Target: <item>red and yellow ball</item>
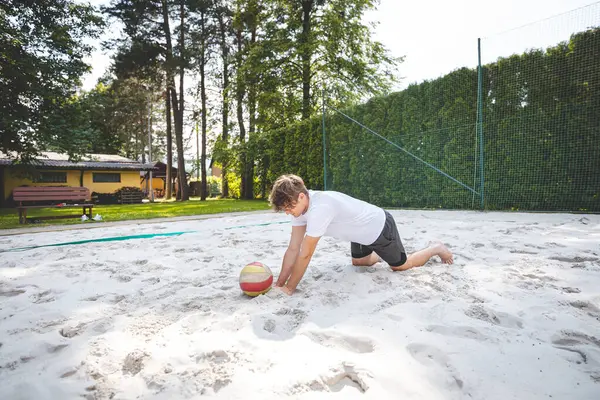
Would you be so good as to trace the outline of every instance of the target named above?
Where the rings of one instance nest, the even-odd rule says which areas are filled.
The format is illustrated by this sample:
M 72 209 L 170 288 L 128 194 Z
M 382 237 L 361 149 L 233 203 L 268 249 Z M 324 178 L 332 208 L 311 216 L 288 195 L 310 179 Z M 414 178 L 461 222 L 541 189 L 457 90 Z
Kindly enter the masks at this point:
M 247 265 L 240 271 L 239 283 L 241 290 L 247 295 L 253 297 L 266 293 L 269 291 L 273 282 L 273 274 L 269 267 L 259 262 L 253 262 Z

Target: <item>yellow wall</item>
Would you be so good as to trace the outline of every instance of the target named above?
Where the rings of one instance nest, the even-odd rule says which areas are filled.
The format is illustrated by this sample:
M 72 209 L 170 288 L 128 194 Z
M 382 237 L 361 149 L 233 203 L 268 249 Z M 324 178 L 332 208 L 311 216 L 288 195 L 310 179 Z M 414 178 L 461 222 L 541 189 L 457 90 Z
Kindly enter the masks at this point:
M 159 178 L 153 177 L 152 182 L 152 187 L 155 189 L 161 189 L 161 190 L 165 188 L 165 184 L 163 179 Z M 142 180 L 142 177 L 140 177 L 139 186 L 142 191 L 146 191 L 148 183 L 146 180 Z
M 83 178 L 83 185 L 90 190 L 90 194 L 93 192 L 106 193 L 110 193 L 115 191 L 122 187 L 128 186 L 139 187 L 140 183 L 140 174 L 138 170 L 132 171 L 91 171 L 85 170 Z M 6 200 L 12 193 L 13 188 L 24 185 L 33 186 L 63 186 L 80 187 L 80 181 L 81 171 L 77 170 L 52 170 L 52 172 L 67 172 L 67 183 L 35 183 L 30 180 L 13 175 L 13 171 L 8 168 L 4 168 L 4 195 Z M 117 183 L 97 183 L 93 182 L 93 172 L 121 173 L 121 182 Z
M 164 189 L 165 185 L 165 183 L 163 179 L 159 178 L 154 178 L 153 176 L 152 183 L 152 187 L 155 189 Z
M 14 170 L 5 167 L 4 174 L 4 191 L 5 199 L 7 199 L 12 193 L 13 188 L 24 185 L 31 186 L 79 186 L 80 171 L 72 170 L 53 170 L 53 172 L 67 172 L 67 183 L 34 183 L 28 179 L 22 178 L 14 174 Z
M 138 170 L 134 171 L 85 171 L 83 181 L 83 186 L 87 187 L 91 192 L 106 193 L 111 193 L 125 186 L 132 187 L 139 187 L 140 178 L 140 174 Z M 93 172 L 110 173 L 121 173 L 121 182 L 117 183 L 98 183 L 93 182 Z

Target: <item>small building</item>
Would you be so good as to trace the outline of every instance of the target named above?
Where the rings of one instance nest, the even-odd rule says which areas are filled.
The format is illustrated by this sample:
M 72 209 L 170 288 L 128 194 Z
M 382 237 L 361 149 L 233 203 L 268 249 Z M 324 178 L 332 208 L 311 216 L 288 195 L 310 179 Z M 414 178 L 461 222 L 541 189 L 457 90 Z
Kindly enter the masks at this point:
M 14 188 L 21 186 L 69 186 L 76 187 L 83 186 L 88 188 L 91 193 L 112 193 L 123 187 L 140 187 L 140 171 L 148 171 L 154 168 L 153 164 L 138 162 L 118 155 L 96 154 L 89 154 L 80 161 L 69 161 L 68 155 L 54 152 L 44 152 L 31 163 L 26 166 L 13 164 L 12 160 L 0 152 L 0 206 L 6 206 Z
M 152 170 L 152 186 L 156 197 L 160 198 L 165 196 L 167 185 L 167 164 L 159 161 L 154 163 L 154 167 Z M 141 179 L 139 184 L 141 189 L 146 193 L 148 192 L 148 187 L 150 175 L 148 169 L 140 173 L 140 177 Z M 178 189 L 177 184 L 178 169 L 172 166 L 171 169 L 171 193 L 175 197 Z M 186 180 L 189 180 L 189 173 L 186 172 Z

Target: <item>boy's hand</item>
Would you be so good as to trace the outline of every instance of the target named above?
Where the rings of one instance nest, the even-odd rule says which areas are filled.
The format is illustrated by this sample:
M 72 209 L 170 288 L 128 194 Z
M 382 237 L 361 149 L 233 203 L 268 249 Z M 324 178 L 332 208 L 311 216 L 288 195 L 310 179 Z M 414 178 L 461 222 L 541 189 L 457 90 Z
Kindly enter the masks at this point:
M 293 290 L 285 286 L 281 286 L 280 288 L 282 292 L 286 294 L 291 296 L 293 294 Z
M 280 276 L 278 280 L 274 283 L 274 287 L 276 287 L 280 288 L 285 285 L 285 280 L 282 279 L 282 276 Z

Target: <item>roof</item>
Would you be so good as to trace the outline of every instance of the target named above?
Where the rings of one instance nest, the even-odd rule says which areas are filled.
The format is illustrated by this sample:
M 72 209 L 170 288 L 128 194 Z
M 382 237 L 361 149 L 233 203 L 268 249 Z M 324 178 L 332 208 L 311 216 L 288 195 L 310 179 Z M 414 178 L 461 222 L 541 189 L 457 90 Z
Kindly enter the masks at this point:
M 153 176 L 155 178 L 166 178 L 167 166 L 166 164 L 160 161 L 154 163 Z M 171 169 L 171 174 L 174 179 L 178 174 L 178 170 L 177 168 L 172 166 Z M 146 172 L 140 172 L 141 177 L 149 176 L 149 174 L 146 170 Z M 186 176 L 190 175 L 186 170 Z
M 81 161 L 70 161 L 67 154 L 52 152 L 42 152 L 41 155 L 29 164 L 34 167 L 70 169 L 93 169 L 116 170 L 147 170 L 155 168 L 153 163 L 141 163 L 118 155 L 104 154 L 90 154 L 82 157 Z M 13 165 L 13 160 L 3 153 L 0 153 L 0 165 L 10 166 Z

